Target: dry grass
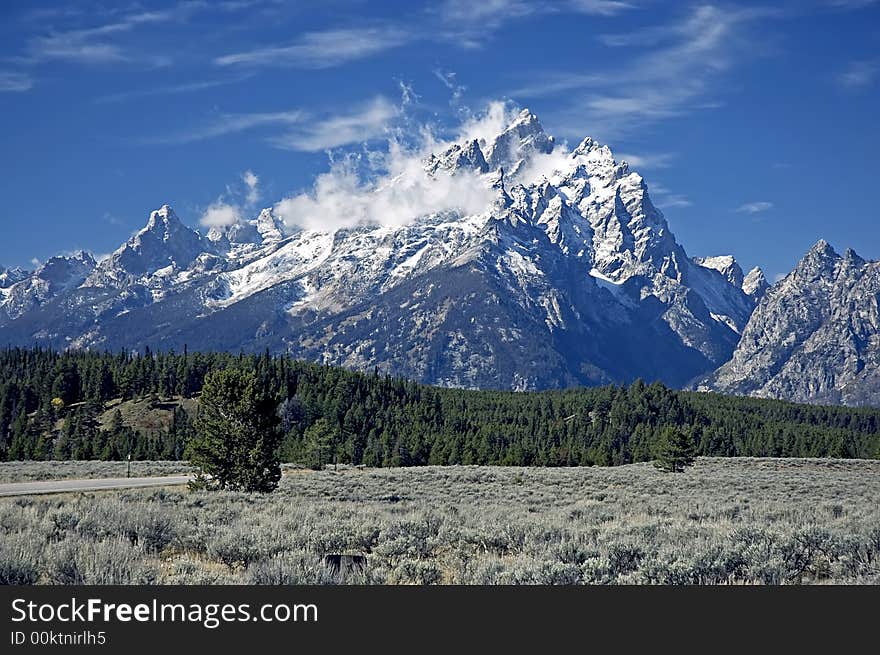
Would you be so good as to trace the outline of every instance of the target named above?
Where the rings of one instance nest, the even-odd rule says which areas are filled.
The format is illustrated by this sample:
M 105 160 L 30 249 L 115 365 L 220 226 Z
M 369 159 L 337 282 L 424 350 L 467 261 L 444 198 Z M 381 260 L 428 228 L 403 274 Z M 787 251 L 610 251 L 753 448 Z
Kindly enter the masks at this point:
M 0 462 L 0 483 L 22 482 L 46 480 L 110 478 L 126 477 L 127 462 L 93 461 L 13 461 L 11 462 Z M 187 462 L 173 461 L 131 461 L 131 477 L 178 475 L 192 472 L 192 468 Z
M 604 583 L 715 584 L 880 583 L 880 461 L 737 459 L 706 459 L 681 475 L 664 474 L 645 464 L 613 468 L 554 469 L 482 467 L 439 467 L 326 471 L 285 476 L 277 493 L 266 495 L 150 490 L 0 500 L 0 575 L 11 581 L 50 583 L 221 583 L 302 584 L 344 582 L 400 584 L 581 584 Z M 323 555 L 333 553 L 367 553 L 368 563 L 365 573 L 335 575 L 323 566 Z

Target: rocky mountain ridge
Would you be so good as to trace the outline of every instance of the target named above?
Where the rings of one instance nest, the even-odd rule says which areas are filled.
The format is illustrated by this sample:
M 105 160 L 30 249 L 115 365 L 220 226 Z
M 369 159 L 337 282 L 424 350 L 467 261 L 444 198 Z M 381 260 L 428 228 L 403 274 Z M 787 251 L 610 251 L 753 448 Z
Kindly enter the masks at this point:
M 755 329 L 754 310 L 781 294 L 782 283 L 770 288 L 759 268 L 745 275 L 732 256 L 690 258 L 676 239 L 662 213 L 653 204 L 644 178 L 590 137 L 568 152 L 543 130 L 536 116 L 526 109 L 498 134 L 452 144 L 423 161 L 428 181 L 448 176 L 470 180 L 490 199 L 479 213 L 452 208 L 417 216 L 402 225 L 365 224 L 325 231 L 288 227 L 268 208 L 255 218 L 199 233 L 183 224 L 167 204 L 151 213 L 146 226 L 100 263 L 84 253 L 52 259 L 35 272 L 0 271 L 0 343 L 102 349 L 177 348 L 287 352 L 303 358 L 365 370 L 378 369 L 426 382 L 450 386 L 531 389 L 627 381 L 640 377 L 682 387 L 701 379 L 701 388 L 737 388 L 729 363 Z

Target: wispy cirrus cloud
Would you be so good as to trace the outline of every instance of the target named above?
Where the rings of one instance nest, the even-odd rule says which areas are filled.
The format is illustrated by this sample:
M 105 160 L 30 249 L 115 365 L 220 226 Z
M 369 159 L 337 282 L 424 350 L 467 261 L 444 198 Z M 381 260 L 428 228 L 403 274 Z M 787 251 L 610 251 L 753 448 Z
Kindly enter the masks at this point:
M 129 47 L 118 38 L 126 35 L 141 27 L 188 20 L 196 11 L 206 8 L 207 3 L 201 0 L 192 0 L 176 4 L 166 9 L 151 11 L 136 11 L 115 16 L 114 20 L 98 25 L 59 30 L 50 28 L 45 33 L 29 38 L 23 60 L 29 63 L 40 63 L 57 60 L 83 64 L 108 64 L 124 62 L 146 62 L 156 66 L 170 63 L 170 58 L 166 56 L 143 55 Z
M 439 42 L 465 48 L 481 48 L 493 34 L 510 21 L 540 14 L 561 12 L 611 16 L 634 6 L 620 0 L 547 0 L 543 2 L 528 0 L 446 0 L 425 11 L 361 27 L 340 27 L 300 34 L 292 42 L 252 48 L 215 57 L 214 64 L 226 67 L 262 67 L 312 69 L 326 69 L 368 57 L 416 42 Z
M 287 111 L 238 114 L 219 114 L 203 125 L 192 127 L 176 133 L 140 139 L 136 143 L 153 145 L 184 144 L 211 139 L 231 134 L 239 133 L 262 127 L 295 125 L 307 119 L 308 114 L 302 110 L 295 109 Z
M 609 139 L 659 121 L 717 105 L 710 97 L 719 79 L 741 59 L 752 55 L 753 46 L 748 29 L 762 19 L 777 15 L 776 9 L 700 6 L 686 13 L 676 21 L 621 34 L 604 34 L 600 38 L 605 45 L 623 49 L 620 68 L 595 74 L 553 72 L 547 76 L 537 73 L 533 76 L 541 81 L 515 89 L 510 94 L 518 99 L 565 96 L 565 102 L 552 116 L 563 134 L 582 135 L 585 131 Z
M 23 73 L 15 72 L 0 71 L 0 92 L 22 92 L 30 90 L 33 86 L 33 79 L 28 75 Z
M 326 117 L 314 122 L 300 124 L 285 134 L 270 139 L 271 144 L 283 149 L 312 152 L 329 149 L 345 145 L 373 140 L 387 134 L 390 122 L 400 114 L 400 109 L 384 97 L 378 96 L 350 112 Z
M 534 0 L 484 0 L 477 2 L 470 0 L 446 0 L 437 5 L 435 11 L 446 23 L 458 23 L 462 25 L 477 24 L 482 27 L 498 27 L 505 22 L 542 13 L 577 13 L 601 16 L 613 16 L 636 6 L 632 3 L 621 0 L 544 0 L 543 2 Z
M 470 0 L 446 0 L 437 5 L 436 12 L 443 22 L 452 24 L 480 26 L 484 29 L 487 27 L 494 28 L 507 21 L 528 16 L 542 9 L 541 3 L 524 0 L 485 0 L 478 2 Z
M 479 48 L 484 46 L 488 38 L 507 23 L 539 14 L 548 14 L 571 13 L 608 17 L 633 8 L 633 4 L 620 0 L 499 0 L 445 0 L 432 9 L 431 13 L 439 18 L 435 36 L 466 48 Z
M 662 194 L 657 194 L 656 202 L 661 208 L 666 209 L 685 207 L 689 207 L 693 205 L 693 203 L 687 196 L 680 194 L 670 194 L 666 195 Z
M 194 93 L 205 90 L 230 85 L 249 79 L 250 75 L 239 75 L 224 79 L 204 80 L 183 83 L 179 84 L 135 89 L 106 95 L 96 98 L 95 103 L 117 103 L 139 98 L 168 95 L 176 95 Z
M 877 4 L 879 0 L 825 0 L 826 5 L 832 8 L 844 10 L 856 10 L 865 8 Z
M 755 201 L 753 202 L 746 203 L 733 210 L 737 213 L 756 214 L 766 212 L 774 207 L 774 203 L 767 201 Z
M 660 183 L 656 182 L 649 183 L 649 191 L 654 203 L 664 209 L 668 209 L 692 206 L 692 202 L 686 195 L 675 193 Z
M 152 145 L 176 145 L 197 142 L 263 128 L 274 128 L 265 141 L 277 148 L 296 151 L 315 152 L 351 144 L 365 142 L 387 135 L 390 124 L 401 114 L 401 109 L 383 96 L 378 96 L 347 112 L 336 114 L 317 115 L 296 109 L 286 111 L 239 114 L 225 113 L 214 116 L 203 125 L 194 126 L 176 133 L 140 139 L 136 143 Z
M 634 167 L 649 169 L 660 169 L 669 167 L 676 156 L 676 153 L 670 152 L 648 153 L 638 154 L 621 152 L 617 154 L 617 159 L 625 161 L 629 164 Z
M 876 60 L 869 61 L 855 61 L 848 64 L 844 71 L 837 76 L 837 81 L 839 85 L 849 89 L 857 89 L 866 87 L 872 85 L 880 76 L 880 61 Z
M 468 88 L 458 82 L 456 73 L 452 71 L 448 71 L 441 69 L 433 69 L 433 75 L 451 92 L 450 104 L 454 106 L 460 105 L 462 99 L 467 89 Z
M 636 8 L 636 4 L 619 0 L 570 0 L 567 4 L 573 10 L 588 14 L 604 16 L 613 16 L 625 11 Z
M 255 49 L 221 56 L 214 59 L 216 65 L 227 67 L 284 67 L 306 69 L 325 69 L 386 51 L 411 42 L 416 37 L 411 32 L 392 26 L 362 28 L 336 29 L 303 33 L 297 40 L 289 44 Z

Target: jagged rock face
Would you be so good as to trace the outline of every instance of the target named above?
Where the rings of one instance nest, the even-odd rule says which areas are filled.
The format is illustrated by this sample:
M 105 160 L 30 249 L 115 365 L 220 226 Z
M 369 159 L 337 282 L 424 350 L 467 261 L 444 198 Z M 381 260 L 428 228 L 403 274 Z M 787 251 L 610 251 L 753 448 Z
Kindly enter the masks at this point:
M 695 263 L 706 268 L 718 271 L 729 282 L 733 285 L 742 288 L 744 283 L 744 274 L 741 268 L 732 255 L 723 255 L 725 256 L 703 257 L 697 257 L 693 258 Z
M 83 250 L 72 255 L 52 257 L 32 273 L 16 269 L 6 278 L 7 286 L 0 288 L 0 326 L 4 322 L 15 319 L 55 298 L 80 286 L 94 269 L 96 265 L 94 258 Z
M 643 178 L 613 157 L 610 149 L 587 138 L 569 153 L 559 147 L 530 112 L 524 111 L 498 135 L 455 144 L 424 161 L 425 176 L 471 175 L 491 199 L 482 212 L 465 214 L 452 210 L 421 216 L 404 225 L 368 225 L 331 231 L 289 230 L 267 209 L 254 220 L 211 230 L 205 238 L 181 223 L 168 206 L 152 213 L 146 226 L 77 285 L 0 324 L 0 342 L 98 348 L 165 348 L 270 350 L 365 370 L 380 369 L 426 382 L 455 386 L 530 389 L 631 380 L 640 377 L 681 386 L 727 362 L 754 307 L 754 299 L 743 290 L 742 271 L 732 258 L 722 269 L 692 260 L 675 239 L 662 213 L 652 204 Z M 0 307 L 5 307 L 6 298 L 21 282 L 3 291 Z
M 698 388 L 764 397 L 783 398 L 798 401 L 853 404 L 880 404 L 880 319 L 877 314 L 880 297 L 880 262 L 867 262 L 850 250 L 840 257 L 825 241 L 819 241 L 804 257 L 793 272 L 767 290 L 748 323 L 732 359 L 703 381 Z
M 201 255 L 212 251 L 210 244 L 197 232 L 184 225 L 167 204 L 158 210 L 152 212 L 147 225 L 108 258 L 103 260 L 86 282 L 90 286 L 108 286 L 120 288 L 130 284 L 152 280 L 158 282 L 175 272 L 187 269 Z
M 761 299 L 770 286 L 763 272 L 759 267 L 754 267 L 745 277 L 741 286 L 745 294 L 757 301 Z
M 0 289 L 6 289 L 28 277 L 32 274 L 31 273 L 19 267 L 14 267 L 9 269 L 0 267 Z
M 285 235 L 285 228 L 283 222 L 275 216 L 269 207 L 263 210 L 255 220 L 237 222 L 226 226 L 217 226 L 210 228 L 207 234 L 207 239 L 217 252 L 221 252 L 234 259 L 240 259 L 248 254 L 258 254 L 260 248 L 276 244 L 283 240 Z

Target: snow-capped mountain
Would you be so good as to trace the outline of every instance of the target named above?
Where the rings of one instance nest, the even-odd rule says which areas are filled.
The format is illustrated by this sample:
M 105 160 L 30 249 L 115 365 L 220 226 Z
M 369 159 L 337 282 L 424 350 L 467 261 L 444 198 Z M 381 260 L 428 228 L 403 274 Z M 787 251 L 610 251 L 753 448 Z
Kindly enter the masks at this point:
M 793 271 L 767 291 L 744 329 L 742 338 L 730 361 L 704 380 L 698 387 L 730 393 L 815 402 L 855 404 L 880 404 L 880 318 L 877 311 L 880 298 L 880 262 L 867 262 L 850 249 L 842 257 L 821 239 L 804 257 Z
M 30 276 L 30 272 L 18 267 L 8 268 L 0 267 L 0 289 L 5 289 Z
M 525 110 L 497 135 L 455 143 L 423 161 L 426 185 L 471 178 L 487 201 L 479 212 L 448 209 L 415 216 L 402 225 L 367 224 L 328 231 L 289 229 L 268 209 L 252 220 L 212 229 L 204 236 L 184 225 L 167 205 L 152 213 L 146 226 L 108 258 L 88 266 L 79 279 L 39 295 L 26 307 L 12 298 L 39 278 L 38 272 L 0 289 L 0 342 L 94 348 L 265 349 L 365 370 L 377 368 L 426 382 L 456 386 L 530 389 L 647 378 L 681 386 L 728 361 L 766 284 L 759 269 L 745 276 L 732 257 L 690 258 L 676 240 L 661 212 L 651 203 L 646 182 L 624 162 L 615 160 L 609 148 L 588 138 L 568 152 L 546 133 L 535 115 Z M 407 192 L 404 180 L 393 180 L 399 197 Z
M 155 286 L 164 286 L 164 281 L 183 271 L 187 271 L 201 255 L 213 255 L 213 249 L 199 233 L 184 225 L 168 204 L 151 213 L 147 225 L 139 231 L 117 250 L 99 264 L 85 282 L 85 286 L 122 288 L 139 283 Z
M 4 272 L 2 278 L 5 286 L 0 286 L 0 323 L 17 318 L 63 294 L 73 291 L 83 284 L 96 265 L 94 258 L 88 253 L 80 251 L 71 255 L 59 255 L 51 258 L 31 273 L 18 269 Z
M 759 267 L 755 267 L 746 275 L 742 283 L 741 287 L 745 293 L 757 302 L 764 294 L 770 286 L 763 272 Z

